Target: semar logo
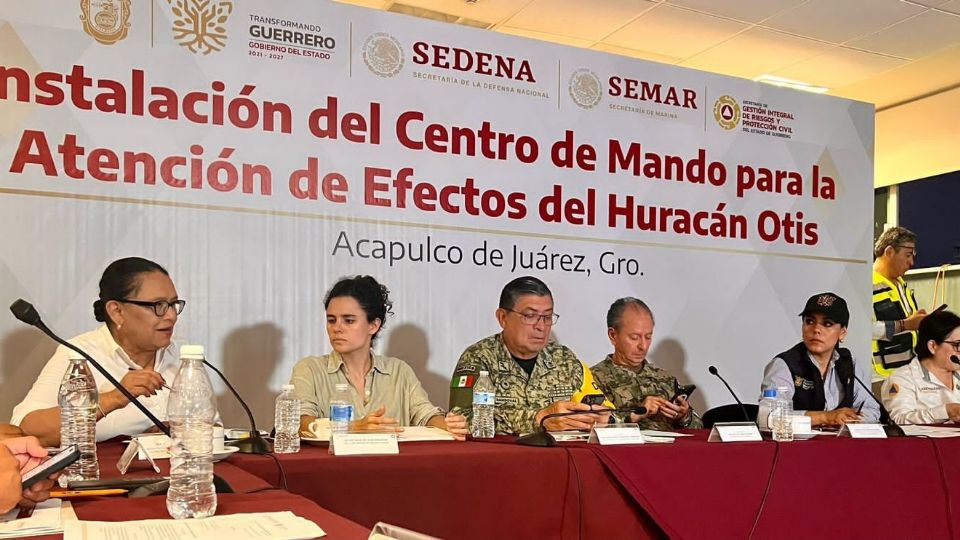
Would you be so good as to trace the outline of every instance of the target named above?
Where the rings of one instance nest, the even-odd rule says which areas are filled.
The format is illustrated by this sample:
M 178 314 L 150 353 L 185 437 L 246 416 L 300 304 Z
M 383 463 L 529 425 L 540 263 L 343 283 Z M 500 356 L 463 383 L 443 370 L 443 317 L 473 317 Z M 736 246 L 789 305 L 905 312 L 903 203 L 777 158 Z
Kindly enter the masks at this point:
M 715 101 L 714 110 L 714 116 L 717 123 L 723 128 L 727 130 L 732 130 L 739 124 L 741 117 L 741 110 L 738 102 L 732 97 L 728 95 L 723 95 Z
M 401 71 L 404 65 L 404 55 L 402 47 L 399 41 L 391 35 L 384 33 L 375 33 L 368 37 L 363 46 L 363 59 L 369 70 L 380 77 L 393 77 Z
M 111 45 L 127 37 L 130 24 L 129 20 L 131 13 L 131 0 L 80 0 L 81 14 L 80 18 L 83 23 L 83 30 L 101 44 Z
M 602 96 L 601 84 L 597 75 L 588 69 L 578 69 L 571 75 L 568 85 L 568 90 L 571 98 L 576 104 L 582 108 L 587 109 L 593 108 L 600 103 Z
M 223 0 L 167 0 L 174 18 L 172 27 L 173 37 L 175 41 L 195 54 L 202 54 L 207 55 L 213 52 L 219 52 L 226 46 L 227 32 L 225 25 L 234 8 L 234 2 Z

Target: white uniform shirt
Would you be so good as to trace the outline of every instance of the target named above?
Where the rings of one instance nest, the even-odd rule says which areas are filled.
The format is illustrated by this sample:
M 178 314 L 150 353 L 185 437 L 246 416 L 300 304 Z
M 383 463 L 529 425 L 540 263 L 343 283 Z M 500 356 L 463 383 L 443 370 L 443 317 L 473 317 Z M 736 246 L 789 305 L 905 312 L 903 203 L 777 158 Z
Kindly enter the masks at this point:
M 31 412 L 58 406 L 58 395 L 61 382 L 69 364 L 68 348 L 59 346 L 40 374 L 22 402 L 15 407 L 12 414 L 11 423 L 19 425 L 25 416 Z M 132 369 L 140 369 L 116 342 L 105 324 L 96 329 L 68 340 L 99 362 L 118 382 Z M 153 427 L 152 423 L 134 404 L 128 404 L 123 408 L 113 411 L 97 422 L 96 431 L 97 442 L 121 435 L 139 434 Z M 173 385 L 179 366 L 177 355 L 179 346 L 172 343 L 167 348 L 157 351 L 154 370 L 160 373 L 168 385 Z M 162 387 L 155 396 L 141 396 L 137 398 L 160 420 L 167 420 L 167 401 L 170 391 Z M 113 386 L 94 366 L 90 365 L 98 390 L 101 394 L 114 390 Z
M 903 424 L 926 424 L 947 422 L 949 419 L 946 408 L 946 403 L 960 403 L 960 373 L 953 372 L 953 390 L 949 389 L 937 377 L 933 375 L 916 358 L 910 363 L 895 370 L 882 386 L 881 396 L 894 421 Z

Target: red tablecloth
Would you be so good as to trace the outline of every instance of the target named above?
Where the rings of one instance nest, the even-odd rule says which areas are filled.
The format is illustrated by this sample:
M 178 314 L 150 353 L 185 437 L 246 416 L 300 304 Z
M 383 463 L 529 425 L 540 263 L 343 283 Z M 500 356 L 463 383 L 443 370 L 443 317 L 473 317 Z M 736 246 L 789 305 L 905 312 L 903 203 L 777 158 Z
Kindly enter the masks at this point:
M 380 520 L 442 538 L 460 539 L 485 538 L 537 539 L 616 538 L 644 538 L 664 536 L 589 450 L 576 457 L 571 449 L 516 446 L 512 438 L 488 442 L 436 442 L 402 443 L 399 456 L 329 456 L 326 447 L 303 446 L 300 454 L 280 455 L 290 491 L 306 497 L 340 515 L 369 527 Z M 228 461 L 273 483 L 279 482 L 275 465 L 255 456 L 234 455 Z
M 952 458 L 960 452 L 960 439 L 857 440 L 827 436 L 788 443 L 707 443 L 705 430 L 671 444 L 635 446 L 562 445 L 557 448 L 533 448 L 514 445 L 511 440 L 458 443 L 402 443 L 400 456 L 329 457 L 325 447 L 305 447 L 300 454 L 280 456 L 291 490 L 367 527 L 381 520 L 444 538 L 672 538 L 960 538 L 953 525 L 960 522 L 960 465 Z M 277 483 L 276 466 L 255 456 L 233 456 L 231 463 L 270 482 Z

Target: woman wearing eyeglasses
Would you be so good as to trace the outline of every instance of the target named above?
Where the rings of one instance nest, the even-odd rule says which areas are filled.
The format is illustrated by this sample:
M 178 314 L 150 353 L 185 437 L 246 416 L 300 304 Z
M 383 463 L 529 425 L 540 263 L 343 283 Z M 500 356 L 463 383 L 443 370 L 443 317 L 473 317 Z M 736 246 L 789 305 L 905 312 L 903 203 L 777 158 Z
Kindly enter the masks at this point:
M 960 316 L 948 311 L 930 313 L 921 322 L 918 329 L 918 337 L 915 349 L 917 356 L 910 363 L 895 370 L 884 382 L 881 393 L 884 403 L 894 421 L 903 424 L 929 424 L 960 421 Z
M 136 256 L 114 261 L 106 268 L 99 283 L 99 298 L 93 305 L 96 320 L 105 324 L 92 331 L 76 336 L 70 341 L 95 359 L 158 418 L 166 419 L 166 407 L 169 390 L 166 385 L 174 380 L 178 369 L 177 352 L 172 340 L 175 325 L 186 301 L 180 299 L 167 271 L 156 263 Z M 60 409 L 58 405 L 58 395 L 60 384 L 69 363 L 67 348 L 60 346 L 46 365 L 25 398 L 13 411 L 11 422 L 19 425 L 25 434 L 35 436 L 46 446 L 60 445 Z M 98 441 L 118 436 L 142 433 L 153 427 L 152 423 L 117 390 L 110 383 L 98 370 L 90 366 L 99 391 L 96 434 Z
M 374 354 L 371 347 L 385 323 L 387 315 L 393 313 L 388 289 L 369 275 L 340 279 L 327 294 L 325 301 L 327 335 L 333 351 L 327 355 L 305 357 L 294 366 L 291 381 L 301 405 L 301 431 L 309 432 L 310 424 L 319 417 L 328 417 L 337 384 L 347 384 L 359 428 L 395 425 L 428 425 L 447 430 L 462 441 L 467 433 L 467 421 L 463 415 L 443 412 L 430 402 L 427 394 L 410 366 L 399 359 Z

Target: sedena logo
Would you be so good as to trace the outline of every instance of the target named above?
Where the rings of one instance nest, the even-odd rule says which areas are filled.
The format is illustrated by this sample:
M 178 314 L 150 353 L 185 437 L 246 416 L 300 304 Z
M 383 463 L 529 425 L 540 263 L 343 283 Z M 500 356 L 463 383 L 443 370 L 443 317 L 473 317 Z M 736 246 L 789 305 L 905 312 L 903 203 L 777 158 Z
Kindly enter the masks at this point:
M 80 18 L 83 24 L 84 31 L 98 42 L 107 45 L 111 45 L 127 37 L 130 24 L 129 20 L 131 13 L 131 0 L 80 0 L 81 14 Z
M 234 5 L 233 1 L 219 0 L 167 0 L 174 18 L 172 26 L 173 37 L 176 42 L 193 53 L 207 55 L 214 52 L 219 52 L 226 46 L 227 32 L 225 25 L 233 11 Z
M 404 67 L 404 54 L 400 42 L 392 36 L 386 33 L 375 33 L 368 37 L 363 46 L 363 59 L 369 70 L 376 75 L 386 78 L 396 76 Z
M 574 71 L 569 80 L 568 87 L 569 94 L 574 103 L 584 109 L 589 109 L 594 107 L 600 103 L 602 96 L 601 84 L 599 79 L 595 73 L 588 69 L 579 69 Z
M 736 99 L 728 95 L 723 95 L 715 101 L 714 110 L 714 116 L 717 123 L 723 128 L 727 130 L 732 130 L 739 124 L 741 117 L 741 111 L 740 106 Z

